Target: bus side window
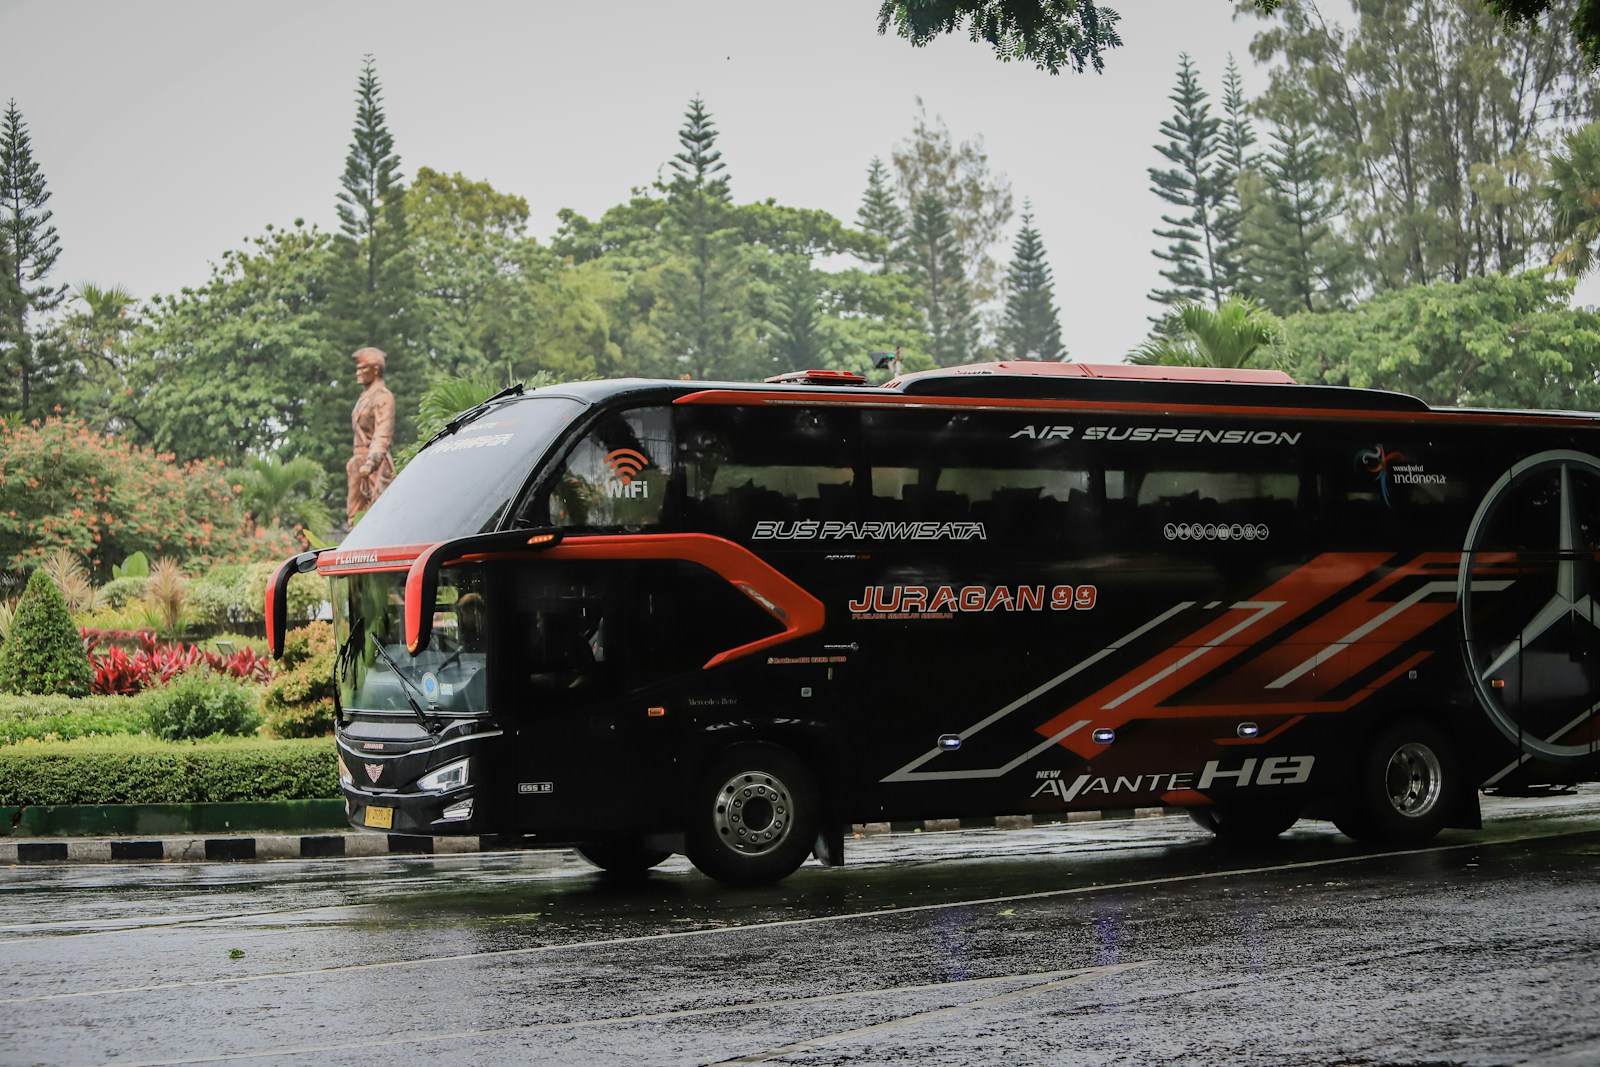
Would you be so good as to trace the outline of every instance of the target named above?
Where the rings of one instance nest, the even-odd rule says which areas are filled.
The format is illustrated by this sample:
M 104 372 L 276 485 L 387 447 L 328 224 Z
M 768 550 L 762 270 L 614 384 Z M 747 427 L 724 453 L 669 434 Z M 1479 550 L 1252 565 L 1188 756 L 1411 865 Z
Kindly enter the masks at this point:
M 885 520 L 981 523 L 986 538 L 1013 545 L 1048 545 L 1073 551 L 1089 549 L 1097 539 L 1094 482 L 1085 444 L 1065 437 L 1040 437 L 1020 433 L 1015 416 L 895 410 L 871 412 L 865 417 L 872 465 L 872 518 Z
M 546 520 L 550 525 L 581 528 L 632 529 L 659 527 L 666 522 L 674 487 L 675 453 L 668 409 L 648 406 L 616 413 L 607 417 L 572 448 L 551 487 L 545 502 Z
M 684 479 L 684 527 L 740 540 L 751 538 L 759 524 L 823 520 L 848 521 L 856 516 L 854 413 L 817 408 L 706 407 L 685 409 L 679 413 L 678 460 Z

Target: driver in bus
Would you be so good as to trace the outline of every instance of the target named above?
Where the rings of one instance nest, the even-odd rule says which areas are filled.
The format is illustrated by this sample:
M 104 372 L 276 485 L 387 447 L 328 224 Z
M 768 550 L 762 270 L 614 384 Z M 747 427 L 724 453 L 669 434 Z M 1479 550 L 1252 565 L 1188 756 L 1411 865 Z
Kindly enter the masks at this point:
M 461 596 L 456 605 L 457 637 L 461 649 L 467 652 L 485 652 L 485 624 L 486 610 L 482 596 L 474 591 Z

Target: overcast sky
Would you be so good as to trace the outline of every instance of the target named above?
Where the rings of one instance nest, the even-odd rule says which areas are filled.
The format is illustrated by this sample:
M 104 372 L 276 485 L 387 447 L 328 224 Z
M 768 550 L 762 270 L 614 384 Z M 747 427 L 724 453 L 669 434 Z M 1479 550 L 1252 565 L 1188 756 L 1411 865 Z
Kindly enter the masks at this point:
M 652 180 L 674 153 L 686 103 L 699 93 L 714 116 L 735 199 L 819 208 L 853 223 L 872 156 L 887 156 L 911 132 L 919 96 L 958 140 L 982 138 L 993 169 L 1010 179 L 1018 207 L 1029 197 L 1054 273 L 1065 342 L 1073 359 L 1115 362 L 1144 337 L 1159 263 L 1150 253 L 1163 205 L 1149 189 L 1147 167 L 1164 163 L 1154 150 L 1182 51 L 1192 54 L 1216 109 L 1229 52 L 1237 57 L 1250 93 L 1266 84 L 1247 52 L 1257 19 L 1234 20 L 1229 0 L 1123 0 L 1122 48 L 1108 53 L 1106 73 L 1047 75 L 956 36 L 923 49 L 876 33 L 876 0 L 650 0 L 425 3 L 408 0 L 235 3 L 194 0 L 0 0 L 0 100 L 16 99 L 48 183 L 62 248 L 53 281 L 125 286 L 141 298 L 205 281 L 209 263 L 266 227 L 300 218 L 336 230 L 335 197 L 354 122 L 354 94 L 364 52 L 375 55 L 389 127 L 408 178 L 421 165 L 483 181 L 529 201 L 532 233 L 547 240 L 564 206 L 593 218 Z

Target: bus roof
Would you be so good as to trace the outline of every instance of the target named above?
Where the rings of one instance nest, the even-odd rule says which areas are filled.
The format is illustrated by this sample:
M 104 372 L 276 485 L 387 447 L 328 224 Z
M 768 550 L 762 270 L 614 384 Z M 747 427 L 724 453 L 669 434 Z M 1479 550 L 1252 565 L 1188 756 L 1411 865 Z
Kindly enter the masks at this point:
M 875 388 L 858 383 L 853 375 L 794 372 L 775 382 L 731 382 L 628 378 L 566 383 L 538 388 L 537 394 L 568 396 L 590 405 L 631 398 L 639 400 L 739 403 L 741 394 L 748 394 L 752 404 L 805 395 L 871 403 L 875 400 L 945 397 L 960 400 L 1077 401 L 1090 404 L 1155 404 L 1178 407 L 1255 408 L 1360 413 L 1493 415 L 1501 417 L 1594 418 L 1593 413 L 1436 408 L 1409 394 L 1374 389 L 1297 383 L 1289 374 L 1274 370 L 1170 367 L 1111 364 L 999 361 L 908 373 Z

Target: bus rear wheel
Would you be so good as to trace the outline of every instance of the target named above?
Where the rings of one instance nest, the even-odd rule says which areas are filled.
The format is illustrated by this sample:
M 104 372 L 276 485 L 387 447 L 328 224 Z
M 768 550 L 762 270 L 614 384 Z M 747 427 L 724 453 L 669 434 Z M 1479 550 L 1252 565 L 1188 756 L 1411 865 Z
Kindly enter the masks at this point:
M 575 847 L 575 851 L 587 861 L 609 874 L 624 878 L 641 876 L 670 857 L 672 852 L 650 848 L 638 841 L 629 839 L 612 839 L 608 840 L 586 842 Z
M 1433 838 L 1447 822 L 1460 787 L 1459 765 L 1452 748 L 1439 729 L 1421 720 L 1403 720 L 1382 730 L 1360 758 L 1355 777 L 1355 794 L 1333 821 L 1342 832 L 1356 840 L 1387 844 L 1418 844 Z
M 1293 826 L 1299 819 L 1299 808 L 1292 806 L 1275 807 L 1260 803 L 1222 802 L 1206 807 L 1188 808 L 1187 813 L 1193 822 L 1212 833 L 1223 844 L 1247 846 L 1264 844 L 1274 840 Z
M 705 874 L 728 885 L 768 885 L 790 875 L 811 852 L 817 832 L 820 802 L 815 778 L 799 758 L 784 748 L 766 743 L 748 743 L 733 746 L 718 755 L 701 775 L 693 793 L 686 832 L 686 848 L 689 859 Z

